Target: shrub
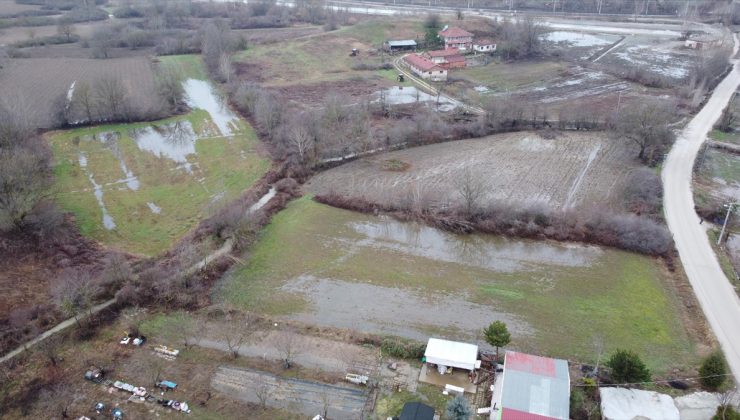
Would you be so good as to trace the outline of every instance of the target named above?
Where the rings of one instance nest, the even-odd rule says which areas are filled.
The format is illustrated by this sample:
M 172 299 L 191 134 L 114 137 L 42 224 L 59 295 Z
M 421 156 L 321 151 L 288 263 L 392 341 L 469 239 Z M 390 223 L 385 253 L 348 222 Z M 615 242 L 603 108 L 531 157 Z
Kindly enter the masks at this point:
M 703 386 L 711 390 L 715 390 L 719 387 L 726 381 L 727 367 L 725 361 L 721 352 L 717 351 L 708 356 L 703 362 L 700 368 L 699 373 L 701 378 L 700 381 Z
M 611 377 L 615 383 L 636 383 L 649 381 L 651 377 L 649 369 L 644 364 L 636 353 L 630 350 L 618 349 L 610 358 L 606 364 L 612 371 Z
M 740 420 L 740 412 L 737 411 L 737 409 L 728 404 L 717 406 L 717 410 L 715 416 L 711 419 L 716 420 Z
M 446 407 L 446 418 L 452 420 L 467 420 L 471 418 L 473 411 L 469 403 L 466 398 L 462 395 L 458 394 L 454 399 L 450 400 Z
M 385 338 L 381 344 L 381 350 L 391 356 L 394 357 L 409 359 L 418 359 L 423 358 L 426 347 L 424 344 L 416 342 L 390 338 Z

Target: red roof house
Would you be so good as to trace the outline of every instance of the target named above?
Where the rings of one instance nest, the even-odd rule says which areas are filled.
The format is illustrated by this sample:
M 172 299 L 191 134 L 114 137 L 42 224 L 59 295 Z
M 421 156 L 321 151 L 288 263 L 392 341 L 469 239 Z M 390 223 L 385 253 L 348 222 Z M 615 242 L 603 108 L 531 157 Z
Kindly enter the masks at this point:
M 464 51 L 467 50 L 472 49 L 474 35 L 460 28 L 454 27 L 445 27 L 444 29 L 438 32 L 438 36 L 444 40 L 445 49 L 455 49 Z
M 467 65 L 465 59 L 457 49 L 447 49 L 445 50 L 438 50 L 430 51 L 426 53 L 433 62 L 446 69 L 455 68 L 463 68 Z
M 447 70 L 430 60 L 418 54 L 410 54 L 404 57 L 405 62 L 413 73 L 425 79 L 429 79 L 433 81 L 443 81 L 447 79 Z

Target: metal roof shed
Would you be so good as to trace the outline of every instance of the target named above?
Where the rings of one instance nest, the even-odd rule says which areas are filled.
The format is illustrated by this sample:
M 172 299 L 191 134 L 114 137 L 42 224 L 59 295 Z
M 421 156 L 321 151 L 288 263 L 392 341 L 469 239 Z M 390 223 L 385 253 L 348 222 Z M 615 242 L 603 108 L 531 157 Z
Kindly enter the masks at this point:
M 505 357 L 501 396 L 501 420 L 524 420 L 569 419 L 570 397 L 570 381 L 567 361 L 531 355 L 517 352 L 507 351 Z
M 416 47 L 417 45 L 416 41 L 414 40 L 388 40 L 387 43 L 389 47 Z
M 478 345 L 433 338 L 429 338 L 425 353 L 426 362 L 450 367 L 471 370 L 475 370 L 478 353 Z
M 400 416 L 398 420 L 433 420 L 434 418 L 435 412 L 434 408 L 419 402 L 407 402 L 404 406 Z

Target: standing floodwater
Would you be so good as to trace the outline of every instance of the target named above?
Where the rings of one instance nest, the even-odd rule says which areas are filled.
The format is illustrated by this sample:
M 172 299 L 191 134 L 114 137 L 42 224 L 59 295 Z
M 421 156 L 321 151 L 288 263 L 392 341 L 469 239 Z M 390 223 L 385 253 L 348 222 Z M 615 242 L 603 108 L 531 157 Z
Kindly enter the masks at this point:
M 195 79 L 188 79 L 184 83 L 187 104 L 192 108 L 202 109 L 209 113 L 213 121 L 223 136 L 231 136 L 234 134 L 233 129 L 239 118 L 229 109 L 227 104 L 218 94 L 214 87 L 207 81 Z

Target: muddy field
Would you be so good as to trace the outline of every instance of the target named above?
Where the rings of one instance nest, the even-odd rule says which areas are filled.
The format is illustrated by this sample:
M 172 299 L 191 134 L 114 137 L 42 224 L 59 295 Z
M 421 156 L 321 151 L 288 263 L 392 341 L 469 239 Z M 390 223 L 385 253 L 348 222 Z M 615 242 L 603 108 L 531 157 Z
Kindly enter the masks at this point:
M 12 27 L 0 29 L 0 45 L 9 45 L 17 42 L 24 41 L 34 38 L 39 38 L 58 35 L 58 29 L 57 25 L 42 25 L 44 26 L 24 27 Z M 90 22 L 88 23 L 78 23 L 74 25 L 74 34 L 78 35 L 83 38 L 89 38 L 95 28 L 105 25 L 105 23 L 97 22 Z
M 26 12 L 34 10 L 39 10 L 40 6 L 35 5 L 31 5 L 19 4 L 12 0 L 0 0 L 0 17 L 9 16 L 19 13 Z
M 565 133 L 552 140 L 544 139 L 535 133 L 521 132 L 426 146 L 367 157 L 318 174 L 307 186 L 308 191 L 318 194 L 338 193 L 343 195 L 360 197 L 379 202 L 390 203 L 406 200 L 414 196 L 420 197 L 434 206 L 445 206 L 460 202 L 459 184 L 466 171 L 485 185 L 486 192 L 480 201 L 483 206 L 489 203 L 502 202 L 521 205 L 538 204 L 561 208 L 601 206 L 619 200 L 623 181 L 631 169 L 637 165 L 632 161 L 633 151 L 628 145 L 604 138 L 602 134 Z M 402 161 L 409 167 L 404 171 L 387 170 L 388 162 Z
M 52 124 L 54 112 L 54 104 L 62 96 L 68 94 L 72 84 L 84 81 L 93 86 L 99 80 L 106 77 L 115 77 L 120 79 L 124 85 L 133 108 L 139 112 L 158 109 L 160 104 L 154 80 L 153 66 L 149 59 L 144 57 L 101 60 L 89 59 L 13 59 L 8 61 L 0 71 L 0 97 L 27 110 L 31 124 L 46 128 Z

